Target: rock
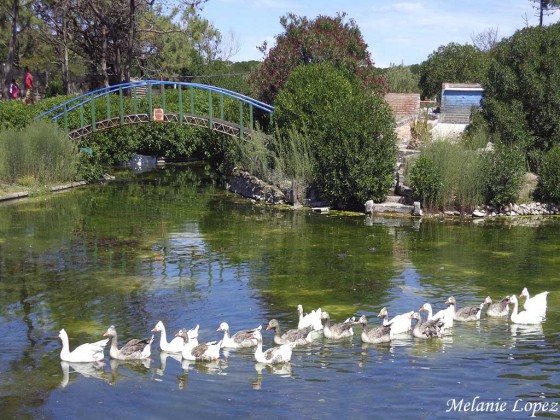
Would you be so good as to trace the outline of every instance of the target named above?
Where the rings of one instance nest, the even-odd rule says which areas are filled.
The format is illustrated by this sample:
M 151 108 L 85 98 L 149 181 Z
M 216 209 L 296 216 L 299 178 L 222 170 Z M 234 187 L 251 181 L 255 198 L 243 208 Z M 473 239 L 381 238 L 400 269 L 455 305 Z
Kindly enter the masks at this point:
M 412 213 L 415 216 L 422 216 L 423 214 L 423 212 L 421 208 L 420 202 L 416 201 L 413 203 L 414 209 Z
M 476 211 L 473 211 L 472 216 L 475 217 L 485 217 L 486 213 L 482 211 L 478 210 L 474 210 Z
M 249 173 L 235 168 L 233 172 L 229 190 L 240 195 L 260 201 L 273 204 L 285 204 L 285 196 L 280 189 L 261 180 L 260 180 Z

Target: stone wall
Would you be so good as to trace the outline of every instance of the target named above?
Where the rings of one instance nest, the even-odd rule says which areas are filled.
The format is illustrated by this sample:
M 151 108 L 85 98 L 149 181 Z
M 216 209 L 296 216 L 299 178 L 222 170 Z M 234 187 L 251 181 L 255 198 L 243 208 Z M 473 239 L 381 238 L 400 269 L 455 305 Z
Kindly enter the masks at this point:
M 231 176 L 229 190 L 245 197 L 272 204 L 286 204 L 286 196 L 280 189 L 272 185 L 266 183 L 247 172 L 235 168 Z
M 412 93 L 387 93 L 384 98 L 391 108 L 393 115 L 397 124 L 408 121 L 418 116 L 420 109 L 420 95 Z

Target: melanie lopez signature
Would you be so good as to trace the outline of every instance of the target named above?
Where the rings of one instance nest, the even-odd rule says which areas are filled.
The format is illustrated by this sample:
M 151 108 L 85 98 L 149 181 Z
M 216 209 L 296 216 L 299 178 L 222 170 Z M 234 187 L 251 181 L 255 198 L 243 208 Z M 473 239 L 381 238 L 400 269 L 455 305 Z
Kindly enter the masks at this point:
M 447 400 L 446 405 L 447 405 L 446 412 L 485 412 L 489 413 L 496 412 L 530 413 L 530 417 L 534 417 L 538 413 L 555 413 L 559 412 L 559 405 L 558 401 L 526 401 L 520 398 L 513 401 L 504 401 L 500 398 L 493 400 L 481 400 L 480 396 L 476 396 L 471 399 L 467 399 L 463 398 L 459 399 L 454 398 Z

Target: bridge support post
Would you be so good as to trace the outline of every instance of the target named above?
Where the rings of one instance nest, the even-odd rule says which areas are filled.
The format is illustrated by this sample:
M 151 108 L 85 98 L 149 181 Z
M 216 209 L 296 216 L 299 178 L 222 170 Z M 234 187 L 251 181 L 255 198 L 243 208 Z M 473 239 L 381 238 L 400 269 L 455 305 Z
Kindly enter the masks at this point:
M 183 105 L 182 88 L 180 84 L 178 87 L 178 104 L 179 120 L 179 124 L 182 125 L 183 123 Z
M 244 132 L 243 119 L 243 102 L 240 102 L 239 105 L 239 124 L 240 128 L 239 135 L 240 140 L 243 140 L 244 136 L 243 137 Z
M 119 121 L 121 126 L 124 125 L 124 103 L 123 92 L 122 88 L 119 88 Z
M 211 91 L 208 91 L 209 97 L 209 129 L 212 130 L 213 126 L 213 108 L 212 95 Z
M 153 116 L 152 115 L 153 111 L 152 102 L 152 89 L 150 81 L 149 83 L 148 81 L 147 86 L 146 92 L 148 99 L 148 117 L 150 122 L 154 121 L 153 120 Z

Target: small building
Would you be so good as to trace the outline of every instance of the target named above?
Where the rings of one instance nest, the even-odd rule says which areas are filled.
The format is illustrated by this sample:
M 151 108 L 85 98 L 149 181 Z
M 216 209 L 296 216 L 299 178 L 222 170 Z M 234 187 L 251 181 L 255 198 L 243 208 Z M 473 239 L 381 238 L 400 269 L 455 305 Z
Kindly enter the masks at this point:
M 387 93 L 385 96 L 385 100 L 391 109 L 397 125 L 401 125 L 410 121 L 418 116 L 420 108 L 420 94 L 416 93 Z
M 480 84 L 474 83 L 443 83 L 442 87 L 441 102 L 441 107 L 440 122 L 451 124 L 468 124 L 470 121 L 472 107 L 480 108 L 484 90 Z

